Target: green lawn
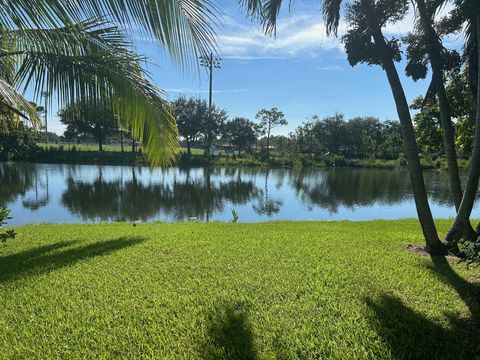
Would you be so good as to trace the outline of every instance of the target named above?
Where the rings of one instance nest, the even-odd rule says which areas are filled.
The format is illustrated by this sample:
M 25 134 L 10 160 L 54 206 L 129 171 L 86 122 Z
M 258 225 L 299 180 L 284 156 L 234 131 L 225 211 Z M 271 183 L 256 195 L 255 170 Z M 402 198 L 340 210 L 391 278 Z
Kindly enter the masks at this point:
M 77 151 L 98 151 L 98 145 L 89 144 L 71 145 L 54 144 L 38 143 L 41 148 L 47 148 L 58 149 L 61 145 L 65 151 L 70 151 L 74 145 Z M 121 145 L 103 145 L 104 151 L 115 152 L 121 152 Z M 202 155 L 205 151 L 202 149 L 191 148 L 192 154 L 197 155 Z M 131 152 L 131 141 L 125 141 L 124 148 L 124 152 Z M 187 148 L 181 148 L 181 152 L 187 152 Z
M 19 236 L 0 251 L 0 345 L 2 359 L 34 358 L 85 359 L 97 358 L 240 359 L 300 358 L 371 359 L 394 358 L 417 359 L 471 359 L 478 355 L 479 269 L 467 269 L 464 263 L 448 262 L 441 258 L 432 259 L 403 250 L 406 243 L 421 243 L 421 236 L 416 220 L 401 221 L 353 222 L 280 222 L 254 224 L 213 223 L 73 225 L 41 225 L 16 228 Z M 439 227 L 443 234 L 450 222 L 440 220 Z
M 81 144 L 77 145 L 61 144 L 52 144 L 38 143 L 38 146 L 45 148 L 58 149 L 61 145 L 65 151 L 70 151 L 74 146 L 77 151 L 98 151 L 98 145 L 94 144 Z M 117 145 L 103 145 L 104 151 L 117 152 L 121 152 L 121 146 Z M 131 152 L 131 142 L 126 142 L 124 146 L 124 152 Z

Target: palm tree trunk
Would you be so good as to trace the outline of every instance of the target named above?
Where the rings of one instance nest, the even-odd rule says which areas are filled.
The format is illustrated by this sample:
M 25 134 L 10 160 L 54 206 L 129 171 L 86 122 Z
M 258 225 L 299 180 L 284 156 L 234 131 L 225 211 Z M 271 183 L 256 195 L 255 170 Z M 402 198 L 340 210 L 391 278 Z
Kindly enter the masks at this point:
M 440 119 L 442 127 L 444 140 L 445 150 L 447 161 L 450 183 L 455 207 L 458 212 L 463 194 L 459 173 L 455 143 L 455 133 L 451 118 L 448 100 L 443 80 L 443 76 L 441 76 L 435 81 L 438 81 L 438 96 L 440 107 Z
M 440 119 L 444 141 L 445 151 L 448 167 L 450 182 L 455 208 L 458 211 L 462 197 L 462 191 L 459 173 L 455 143 L 455 133 L 451 118 L 449 105 L 444 83 L 444 78 L 441 51 L 441 45 L 437 34 L 432 24 L 431 18 L 428 14 L 424 0 L 416 0 L 421 22 L 428 39 L 429 44 L 428 53 L 433 73 L 432 80 L 437 92 L 440 108 Z
M 383 67 L 387 75 L 396 106 L 400 122 L 403 139 L 403 146 L 407 160 L 412 188 L 418 216 L 426 243 L 425 250 L 432 254 L 445 254 L 444 247 L 438 236 L 429 205 L 422 172 L 415 135 L 408 104 L 399 76 L 394 64 L 391 51 L 387 44 L 380 28 L 375 23 L 371 28 L 376 48 L 381 58 Z
M 446 238 L 447 242 L 456 242 L 462 238 L 470 240 L 476 240 L 478 235 L 471 229 L 470 218 L 476 196 L 480 175 L 480 106 L 477 105 L 476 112 L 475 134 L 467 181 L 465 189 L 460 206 L 453 224 Z M 476 22 L 477 42 L 480 38 L 480 14 L 476 14 Z M 480 89 L 480 61 L 477 66 L 478 66 L 479 70 L 477 74 L 478 78 L 477 85 Z M 477 91 L 477 104 L 480 104 L 480 91 Z M 480 46 L 478 46 L 477 49 L 480 57 Z

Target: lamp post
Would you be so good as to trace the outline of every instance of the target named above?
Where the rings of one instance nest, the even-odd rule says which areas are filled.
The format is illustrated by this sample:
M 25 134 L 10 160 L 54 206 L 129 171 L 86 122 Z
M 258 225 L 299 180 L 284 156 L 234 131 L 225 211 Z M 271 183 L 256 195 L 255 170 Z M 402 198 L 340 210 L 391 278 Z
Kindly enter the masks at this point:
M 219 69 L 221 68 L 220 64 L 221 58 L 214 56 L 212 52 L 208 55 L 204 55 L 200 56 L 200 65 L 206 68 L 209 73 L 209 115 L 208 113 L 209 118 L 211 117 L 212 105 L 212 91 L 213 73 L 213 69 Z M 210 152 L 209 148 L 205 151 L 206 154 Z M 210 148 L 210 143 L 208 143 L 208 148 L 209 146 Z

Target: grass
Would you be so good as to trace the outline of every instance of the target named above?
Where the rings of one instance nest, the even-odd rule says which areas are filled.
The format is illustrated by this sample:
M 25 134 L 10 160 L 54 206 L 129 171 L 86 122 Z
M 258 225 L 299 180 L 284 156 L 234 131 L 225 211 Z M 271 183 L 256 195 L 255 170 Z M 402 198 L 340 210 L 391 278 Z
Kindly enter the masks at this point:
M 266 359 L 310 358 L 357 359 L 471 359 L 479 355 L 478 328 L 479 271 L 441 258 L 432 259 L 403 250 L 406 243 L 421 243 L 421 235 L 416 220 L 399 221 L 349 222 L 281 222 L 250 224 L 215 223 L 68 225 L 36 225 L 15 228 L 19 235 L 3 249 L 0 255 L 0 345 L 3 359 L 30 358 L 67 358 Z M 439 227 L 444 232 L 450 222 L 440 220 Z
M 315 156 L 311 154 L 303 154 L 289 155 L 273 152 L 268 159 L 260 154 L 236 153 L 219 153 L 205 157 L 203 149 L 191 148 L 192 155 L 188 157 L 186 148 L 181 148 L 181 154 L 175 164 L 181 166 L 208 166 L 212 165 L 225 166 L 251 166 L 274 167 L 346 167 L 369 168 L 396 168 L 406 166 L 406 161 L 401 159 L 392 160 L 378 159 L 346 159 L 340 156 Z M 44 144 L 39 144 L 40 150 L 30 160 L 35 162 L 60 163 L 101 164 L 120 165 L 147 164 L 142 154 L 132 154 L 130 146 L 126 143 L 123 154 L 119 145 L 104 145 L 104 152 L 99 152 L 97 145 L 86 144 L 76 145 Z M 433 159 L 425 156 L 421 161 L 423 169 L 447 169 L 446 159 L 441 158 Z M 459 168 L 468 169 L 468 160 L 459 159 Z
M 98 145 L 94 144 L 81 144 L 77 145 L 71 144 L 55 144 L 37 143 L 38 146 L 43 149 L 47 149 L 58 150 L 61 146 L 64 151 L 71 151 L 74 147 L 76 151 L 83 151 L 94 152 L 99 150 Z M 121 152 L 121 145 L 103 145 L 104 152 Z M 126 141 L 124 145 L 124 152 L 131 152 L 132 148 L 131 147 L 131 141 Z M 203 155 L 204 151 L 203 149 L 196 149 L 192 148 L 191 151 L 193 155 Z M 187 153 L 187 148 L 181 148 L 181 152 Z

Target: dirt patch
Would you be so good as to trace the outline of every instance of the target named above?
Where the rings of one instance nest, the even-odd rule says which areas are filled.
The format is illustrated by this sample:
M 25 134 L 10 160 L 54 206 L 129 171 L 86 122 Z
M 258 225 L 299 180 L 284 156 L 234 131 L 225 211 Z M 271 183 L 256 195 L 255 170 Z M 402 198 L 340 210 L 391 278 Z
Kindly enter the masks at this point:
M 431 255 L 427 252 L 426 252 L 424 248 L 417 245 L 412 244 L 408 244 L 404 246 L 406 250 L 419 255 L 424 256 L 429 256 Z
M 406 250 L 418 255 L 423 256 L 431 256 L 423 247 L 413 244 L 408 244 L 404 246 Z M 450 261 L 459 261 L 460 259 L 459 257 L 451 255 L 449 255 L 445 256 L 445 258 Z
M 469 282 L 472 283 L 476 284 L 480 284 L 480 276 L 474 275 L 472 277 L 471 275 L 468 279 Z

